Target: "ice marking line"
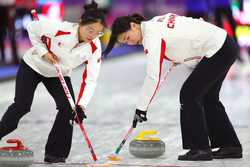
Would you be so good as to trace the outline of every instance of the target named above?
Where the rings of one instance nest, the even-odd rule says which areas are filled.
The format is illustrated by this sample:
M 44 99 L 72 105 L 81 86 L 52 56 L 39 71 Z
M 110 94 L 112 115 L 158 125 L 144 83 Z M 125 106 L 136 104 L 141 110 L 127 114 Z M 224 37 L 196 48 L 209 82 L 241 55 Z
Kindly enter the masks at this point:
M 161 165 L 145 164 L 129 163 L 119 163 L 105 162 L 107 163 L 103 163 L 103 166 L 107 165 L 108 164 L 112 167 L 120 166 L 135 167 L 190 167 L 192 166 L 187 166 L 171 165 Z M 58 164 L 58 166 L 65 166 L 70 165 L 74 166 L 79 165 L 91 166 L 95 167 L 99 166 L 98 167 L 102 166 L 102 164 L 87 163 L 81 162 L 68 162 L 64 163 L 56 163 L 50 164 L 54 166 Z M 47 165 L 51 165 L 48 163 L 35 161 L 35 162 L 32 163 L 35 165 L 40 165 L 42 164 Z

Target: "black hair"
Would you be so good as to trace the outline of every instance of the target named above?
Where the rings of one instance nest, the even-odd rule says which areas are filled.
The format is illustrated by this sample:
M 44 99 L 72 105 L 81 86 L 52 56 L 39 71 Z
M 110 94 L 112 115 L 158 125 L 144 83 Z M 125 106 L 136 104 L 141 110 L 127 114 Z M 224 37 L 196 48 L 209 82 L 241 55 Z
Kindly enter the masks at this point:
M 84 9 L 85 9 L 84 13 L 82 14 L 80 24 L 83 25 L 99 22 L 103 25 L 105 25 L 105 14 L 102 10 L 98 8 L 98 4 L 93 0 L 91 0 L 93 1 L 89 4 L 84 5 Z
M 144 17 L 139 14 L 138 14 L 134 13 L 136 14 L 125 16 L 124 16 L 116 18 L 112 25 L 111 30 L 112 32 L 110 37 L 109 42 L 104 52 L 103 53 L 106 58 L 108 54 L 112 49 L 117 41 L 118 35 L 119 35 L 129 30 L 130 28 L 130 23 L 133 22 L 137 24 L 141 24 L 142 21 L 147 20 Z

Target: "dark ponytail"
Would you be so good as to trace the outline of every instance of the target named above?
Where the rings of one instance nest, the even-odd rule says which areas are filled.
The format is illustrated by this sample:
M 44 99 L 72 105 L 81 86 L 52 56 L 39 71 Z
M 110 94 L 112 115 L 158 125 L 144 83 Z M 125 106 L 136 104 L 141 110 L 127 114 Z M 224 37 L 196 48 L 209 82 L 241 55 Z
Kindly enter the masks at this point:
M 104 12 L 100 9 L 98 8 L 98 4 L 93 0 L 92 0 L 91 4 L 84 5 L 84 9 L 85 9 L 84 13 L 82 14 L 80 24 L 83 25 L 99 22 L 103 25 L 105 25 L 105 16 Z
M 142 16 L 138 14 L 132 14 L 134 15 L 124 16 L 116 18 L 112 25 L 111 30 L 112 31 L 109 42 L 104 52 L 103 53 L 106 58 L 108 54 L 108 53 L 112 50 L 114 46 L 117 41 L 118 35 L 119 35 L 129 30 L 130 28 L 130 23 L 133 22 L 137 24 L 142 24 L 140 23 L 146 19 Z

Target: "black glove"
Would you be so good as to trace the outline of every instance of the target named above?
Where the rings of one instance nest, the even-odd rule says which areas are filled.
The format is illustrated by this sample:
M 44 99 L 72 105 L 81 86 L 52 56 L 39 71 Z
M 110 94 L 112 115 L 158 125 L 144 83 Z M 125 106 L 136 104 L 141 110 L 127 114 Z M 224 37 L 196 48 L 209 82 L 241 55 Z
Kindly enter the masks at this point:
M 147 117 L 146 116 L 147 112 L 145 111 L 141 111 L 143 110 L 136 109 L 134 118 L 133 123 L 133 128 L 136 128 L 138 120 L 140 123 L 141 123 L 145 121 L 147 121 Z
M 79 124 L 79 122 L 80 121 L 81 124 L 84 118 L 85 120 L 87 117 L 85 114 L 85 112 L 81 106 L 80 105 L 76 105 L 75 109 L 76 113 L 74 116 L 74 118 L 75 122 Z M 78 122 L 78 118 L 79 120 Z

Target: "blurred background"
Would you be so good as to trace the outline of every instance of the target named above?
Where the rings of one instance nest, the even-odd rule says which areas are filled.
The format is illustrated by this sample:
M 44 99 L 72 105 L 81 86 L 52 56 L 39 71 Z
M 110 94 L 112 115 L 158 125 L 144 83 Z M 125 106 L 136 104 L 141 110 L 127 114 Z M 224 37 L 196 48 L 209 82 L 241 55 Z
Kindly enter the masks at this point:
M 109 39 L 110 32 L 109 28 L 113 20 L 118 16 L 131 14 L 136 12 L 142 14 L 149 19 L 155 16 L 171 12 L 182 15 L 198 18 L 202 17 L 203 19 L 226 29 L 229 35 L 234 37 L 238 42 L 241 48 L 241 56 L 237 63 L 242 67 L 243 71 L 247 71 L 249 77 L 250 75 L 249 69 L 250 49 L 250 0 L 169 0 L 95 0 L 99 5 L 107 13 L 107 29 L 104 36 L 102 38 L 102 42 L 104 49 Z M 83 5 L 90 2 L 90 0 L 0 0 L 0 56 L 0 82 L 15 77 L 19 62 L 25 52 L 30 46 L 30 42 L 26 30 L 26 24 L 31 21 L 30 9 L 36 8 L 40 16 L 58 20 L 65 20 L 77 23 L 83 11 Z M 142 47 L 118 46 L 111 52 L 110 60 L 113 57 L 124 56 L 134 52 L 142 52 Z

